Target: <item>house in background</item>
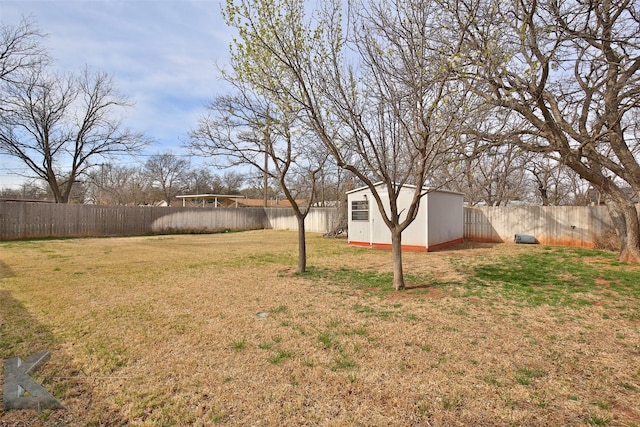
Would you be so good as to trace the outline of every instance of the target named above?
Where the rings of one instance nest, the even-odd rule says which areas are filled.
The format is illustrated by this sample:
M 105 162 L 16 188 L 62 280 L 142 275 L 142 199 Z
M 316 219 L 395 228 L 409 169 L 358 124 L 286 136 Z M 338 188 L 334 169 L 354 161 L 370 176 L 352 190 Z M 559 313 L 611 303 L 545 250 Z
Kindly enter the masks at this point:
M 427 251 L 462 242 L 464 234 L 463 213 L 463 193 L 440 190 L 432 190 L 425 187 L 416 219 L 402 232 L 402 250 Z M 347 192 L 348 204 L 348 242 L 352 245 L 376 248 L 391 248 L 391 234 L 383 219 L 371 191 L 368 187 L 362 187 Z M 399 210 L 406 213 L 411 203 L 415 186 L 405 185 L 401 190 L 398 201 Z M 389 198 L 382 183 L 377 183 L 376 186 L 388 210 Z

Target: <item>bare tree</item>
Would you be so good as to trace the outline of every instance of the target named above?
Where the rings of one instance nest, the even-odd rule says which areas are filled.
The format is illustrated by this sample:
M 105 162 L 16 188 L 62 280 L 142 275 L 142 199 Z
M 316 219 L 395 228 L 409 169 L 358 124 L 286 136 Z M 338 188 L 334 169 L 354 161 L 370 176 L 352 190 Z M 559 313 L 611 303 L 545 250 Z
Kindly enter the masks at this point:
M 314 140 L 314 135 L 302 129 L 300 121 L 300 113 L 281 97 L 281 106 L 271 102 L 267 97 L 257 95 L 236 78 L 233 82 L 239 92 L 235 95 L 219 96 L 208 106 L 209 114 L 200 120 L 198 128 L 191 132 L 190 146 L 193 152 L 216 159 L 224 167 L 243 165 L 250 165 L 264 176 L 263 185 L 266 190 L 269 177 L 277 182 L 284 195 L 291 205 L 298 222 L 298 273 L 306 272 L 306 252 L 305 221 L 317 191 L 317 178 L 324 165 L 327 155 L 314 149 L 318 144 Z M 265 190 L 265 205 L 267 195 Z
M 469 205 L 504 206 L 514 202 L 524 202 L 530 199 L 530 177 L 527 173 L 526 165 L 531 155 L 521 150 L 516 146 L 507 144 L 503 145 L 488 144 L 473 138 L 466 146 L 462 144 L 460 152 L 453 154 L 452 161 L 446 163 L 434 173 L 433 181 L 437 183 L 447 182 L 449 189 L 463 193 L 466 201 Z
M 530 158 L 526 165 L 526 169 L 532 177 L 536 189 L 537 201 L 544 206 L 556 206 L 565 205 L 584 204 L 584 195 L 586 187 L 584 183 L 574 171 L 553 159 L 541 155 L 537 155 Z
M 21 81 L 28 74 L 48 63 L 50 59 L 48 53 L 41 44 L 44 35 L 38 31 L 32 19 L 25 18 L 16 26 L 0 26 L 0 81 L 7 83 L 16 83 Z M 0 104 L 0 111 L 3 109 Z
M 74 185 L 80 177 L 99 160 L 114 154 L 134 152 L 146 143 L 142 135 L 123 128 L 121 118 L 115 114 L 119 109 L 129 106 L 127 100 L 117 92 L 112 77 L 104 73 L 93 73 L 87 68 L 81 74 L 64 76 L 49 73 L 43 69 L 36 70 L 23 81 L 7 85 L 0 120 L 0 150 L 20 160 L 30 169 L 34 177 L 46 180 L 56 202 L 67 203 Z
M 187 194 L 191 194 L 195 195 L 200 194 L 209 194 L 214 193 L 219 194 L 219 191 L 217 191 L 219 179 L 218 177 L 213 175 L 210 169 L 206 167 L 200 167 L 198 168 L 191 168 L 187 173 L 185 177 L 186 182 L 186 186 L 185 190 Z
M 170 206 L 173 199 L 186 188 L 188 182 L 189 162 L 186 158 L 182 158 L 174 154 L 168 152 L 151 156 L 144 165 L 144 174 L 148 179 L 152 188 L 156 189 L 168 206 Z
M 244 182 L 244 186 L 240 192 L 240 194 L 249 199 L 258 199 L 277 200 L 280 191 L 277 182 L 271 177 L 267 175 L 267 179 L 265 184 L 264 174 L 256 169 L 252 169 L 248 174 Z
M 142 205 L 151 202 L 150 186 L 147 178 L 138 167 L 131 167 L 124 165 L 120 165 L 109 163 L 104 163 L 99 165 L 88 173 L 86 181 L 89 187 L 89 198 L 94 204 L 105 205 Z
M 233 195 L 239 194 L 242 188 L 243 184 L 247 178 L 246 174 L 239 172 L 226 169 L 223 173 L 213 174 L 209 167 L 204 166 L 198 168 L 192 169 L 188 172 L 186 178 L 187 182 L 185 190 L 190 194 L 210 194 Z
M 339 167 L 352 173 L 371 190 L 385 223 L 391 232 L 395 289 L 404 289 L 401 244 L 402 233 L 416 217 L 427 177 L 449 148 L 448 132 L 462 105 L 462 87 L 451 80 L 447 65 L 439 52 L 457 50 L 457 41 L 442 38 L 439 26 L 440 5 L 434 1 L 351 1 L 347 11 L 342 10 L 343 2 L 336 0 L 323 2 L 322 7 L 306 19 L 307 4 L 301 0 L 227 0 L 226 21 L 239 32 L 232 46 L 232 60 L 236 74 L 256 90 L 274 99 L 289 98 L 304 113 L 306 125 L 312 129 Z M 412 202 L 407 209 L 398 205 L 400 190 L 407 183 L 415 186 Z M 345 21 L 348 25 L 347 32 L 342 31 Z
M 246 178 L 245 174 L 231 170 L 226 170 L 220 175 L 216 175 L 216 180 L 218 184 L 218 188 L 217 192 L 224 194 L 238 194 L 240 191 Z
M 3 198 L 15 199 L 32 200 L 46 200 L 47 196 L 46 189 L 42 187 L 42 183 L 35 181 L 28 181 L 23 183 L 18 189 L 12 188 L 0 188 L 0 197 Z
M 637 156 L 639 147 L 634 120 L 640 106 L 640 12 L 636 0 L 598 1 L 521 0 L 507 3 L 497 0 L 471 0 L 442 3 L 453 13 L 457 24 L 448 36 L 463 40 L 462 49 L 450 58 L 459 76 L 478 97 L 494 107 L 495 113 L 506 119 L 500 133 L 512 143 L 532 152 L 545 153 L 568 166 L 604 195 L 621 242 L 620 260 L 640 261 L 640 226 L 635 201 L 640 191 L 640 167 Z M 633 192 L 624 191 L 629 186 Z

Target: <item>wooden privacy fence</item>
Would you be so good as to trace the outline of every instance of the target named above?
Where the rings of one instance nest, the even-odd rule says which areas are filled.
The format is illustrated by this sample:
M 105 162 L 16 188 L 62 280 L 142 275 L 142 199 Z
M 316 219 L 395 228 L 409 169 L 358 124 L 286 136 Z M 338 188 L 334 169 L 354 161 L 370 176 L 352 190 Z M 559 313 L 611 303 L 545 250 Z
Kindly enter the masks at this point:
M 156 233 L 202 233 L 226 230 L 277 229 L 297 229 L 297 221 L 291 208 L 201 208 L 104 206 L 0 201 L 0 240 L 8 240 L 32 238 L 65 237 L 114 236 L 142 235 Z M 337 210 L 332 208 L 313 208 L 305 221 L 306 230 L 312 232 L 329 232 L 338 221 Z
M 305 219 L 305 231 L 310 232 L 328 233 L 334 230 L 340 224 L 339 209 L 332 207 L 319 207 L 312 208 Z M 297 220 L 291 208 L 283 207 L 285 208 L 266 208 L 265 211 L 268 222 L 268 228 L 282 230 L 298 230 Z
M 512 207 L 470 207 L 464 208 L 464 236 L 468 239 L 487 242 L 513 242 L 515 234 L 521 234 L 533 236 L 538 243 L 557 245 L 588 247 L 593 247 L 603 244 L 615 234 L 610 216 L 605 206 L 516 206 Z
M 297 230 L 297 221 L 291 208 L 201 208 L 102 206 L 0 201 L 0 240 L 57 237 L 119 236 L 171 233 L 210 232 L 225 230 L 274 229 Z M 560 207 L 521 206 L 517 207 L 464 207 L 464 238 L 488 242 L 513 242 L 515 234 L 532 235 L 539 243 L 589 247 L 595 247 L 598 242 L 614 234 L 611 220 L 606 207 Z M 333 230 L 340 220 L 338 208 L 313 208 L 305 220 L 306 231 L 325 233 Z

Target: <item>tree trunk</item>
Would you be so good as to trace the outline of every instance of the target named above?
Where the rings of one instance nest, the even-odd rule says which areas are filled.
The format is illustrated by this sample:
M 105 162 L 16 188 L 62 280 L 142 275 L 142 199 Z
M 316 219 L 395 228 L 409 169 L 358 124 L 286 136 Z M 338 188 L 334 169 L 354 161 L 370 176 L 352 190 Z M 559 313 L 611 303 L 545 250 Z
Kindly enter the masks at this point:
M 625 203 L 611 202 L 607 204 L 609 212 L 620 241 L 620 247 L 619 260 L 625 262 L 640 262 L 640 226 L 638 212 L 634 204 L 630 202 Z
M 57 185 L 55 189 L 55 190 L 50 185 L 50 188 L 52 191 L 54 198 L 55 203 L 58 203 L 65 204 L 69 203 L 69 193 L 65 191 L 61 191 L 59 187 Z
M 306 248 L 305 225 L 305 216 L 297 216 L 298 224 L 298 265 L 297 272 L 302 273 L 306 272 Z
M 49 172 L 47 178 L 47 183 L 52 194 L 54 198 L 55 203 L 68 203 L 68 197 L 64 200 L 63 194 L 53 172 Z
M 404 278 L 403 271 L 402 254 L 401 243 L 401 232 L 392 230 L 392 246 L 393 268 L 393 283 L 395 290 L 404 290 L 405 288 Z

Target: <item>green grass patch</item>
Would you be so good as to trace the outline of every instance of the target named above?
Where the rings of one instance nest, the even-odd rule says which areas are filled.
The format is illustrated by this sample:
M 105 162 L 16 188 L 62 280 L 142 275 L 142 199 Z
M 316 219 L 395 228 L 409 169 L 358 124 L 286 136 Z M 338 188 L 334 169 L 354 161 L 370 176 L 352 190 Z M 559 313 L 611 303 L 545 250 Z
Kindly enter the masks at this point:
M 473 269 L 473 275 L 467 285 L 476 289 L 485 290 L 491 288 L 505 298 L 530 306 L 539 306 L 545 304 L 556 306 L 586 306 L 592 304 L 592 296 L 603 291 L 614 292 L 621 296 L 640 298 L 640 288 L 636 284 L 640 282 L 640 269 L 627 269 L 617 261 L 614 254 L 610 252 L 577 248 L 549 247 L 542 251 L 502 257 L 489 263 L 477 265 Z M 481 288 L 475 288 L 478 284 Z
M 275 314 L 281 313 L 285 313 L 288 311 L 288 307 L 285 305 L 281 305 L 277 307 L 269 310 L 270 313 Z
M 286 359 L 291 358 L 293 357 L 293 353 L 289 351 L 284 350 L 280 350 L 277 354 L 267 359 L 269 363 L 275 364 L 279 364 L 281 363 Z
M 545 371 L 539 368 L 525 368 L 517 369 L 515 376 L 517 382 L 522 385 L 530 385 L 534 379 L 542 377 L 546 375 Z
M 543 305 L 576 307 L 593 305 L 595 299 L 604 296 L 614 299 L 619 296 L 640 299 L 640 270 L 631 265 L 618 262 L 614 253 L 600 250 L 548 246 L 534 249 L 530 252 L 504 256 L 490 261 L 482 260 L 477 264 L 470 266 L 461 258 L 452 258 L 451 262 L 457 270 L 467 274 L 466 282 L 447 283 L 437 280 L 429 273 L 405 274 L 405 283 L 410 294 L 427 292 L 429 287 L 437 286 L 451 291 L 451 295 L 465 297 L 480 297 L 491 301 L 491 296 L 496 294 L 521 306 L 539 306 Z M 393 273 L 341 267 L 337 269 L 311 266 L 300 276 L 310 280 L 345 286 L 376 295 L 393 292 Z M 377 316 L 386 317 L 393 315 L 394 311 L 381 312 L 375 309 Z M 634 316 L 635 310 L 620 313 L 623 317 Z M 363 312 L 370 308 L 361 307 Z
M 258 344 L 258 348 L 264 350 L 269 350 L 273 348 L 273 343 L 267 342 L 262 342 Z
M 388 292 L 395 291 L 393 284 L 393 272 L 387 272 L 367 271 L 345 268 L 341 268 L 334 270 L 327 268 L 322 268 L 311 266 L 300 276 L 313 280 L 319 280 L 328 282 L 332 284 L 349 286 L 354 288 L 380 292 Z M 416 287 L 426 283 L 433 284 L 437 284 L 434 278 L 430 275 L 404 274 L 406 288 Z M 410 291 L 417 293 L 423 290 L 418 289 Z
M 334 359 L 333 364 L 331 368 L 334 371 L 338 370 L 355 369 L 357 366 L 356 362 L 348 356 L 344 354 L 341 354 Z
M 385 309 L 386 308 L 373 307 L 369 305 L 361 304 L 356 304 L 352 306 L 353 310 L 360 314 L 363 314 L 367 316 L 380 318 L 381 319 L 388 319 L 392 317 L 396 316 L 400 313 L 398 311 Z
M 327 331 L 323 331 L 318 335 L 318 339 L 322 344 L 325 349 L 338 349 L 340 348 L 340 344 L 339 342 L 331 332 Z
M 236 351 L 238 351 L 243 350 L 246 346 L 246 338 L 242 338 L 233 342 L 232 345 L 232 349 Z
M 608 416 L 595 414 L 591 414 L 586 417 L 586 419 L 587 425 L 592 426 L 605 426 L 610 424 L 613 419 L 613 418 Z
M 366 336 L 368 335 L 368 331 L 366 327 L 359 327 L 347 332 L 347 335 L 351 335 Z
M 457 395 L 449 396 L 446 395 L 441 397 L 442 405 L 444 410 L 454 410 L 461 406 L 462 402 L 462 400 L 460 396 L 456 394 Z

